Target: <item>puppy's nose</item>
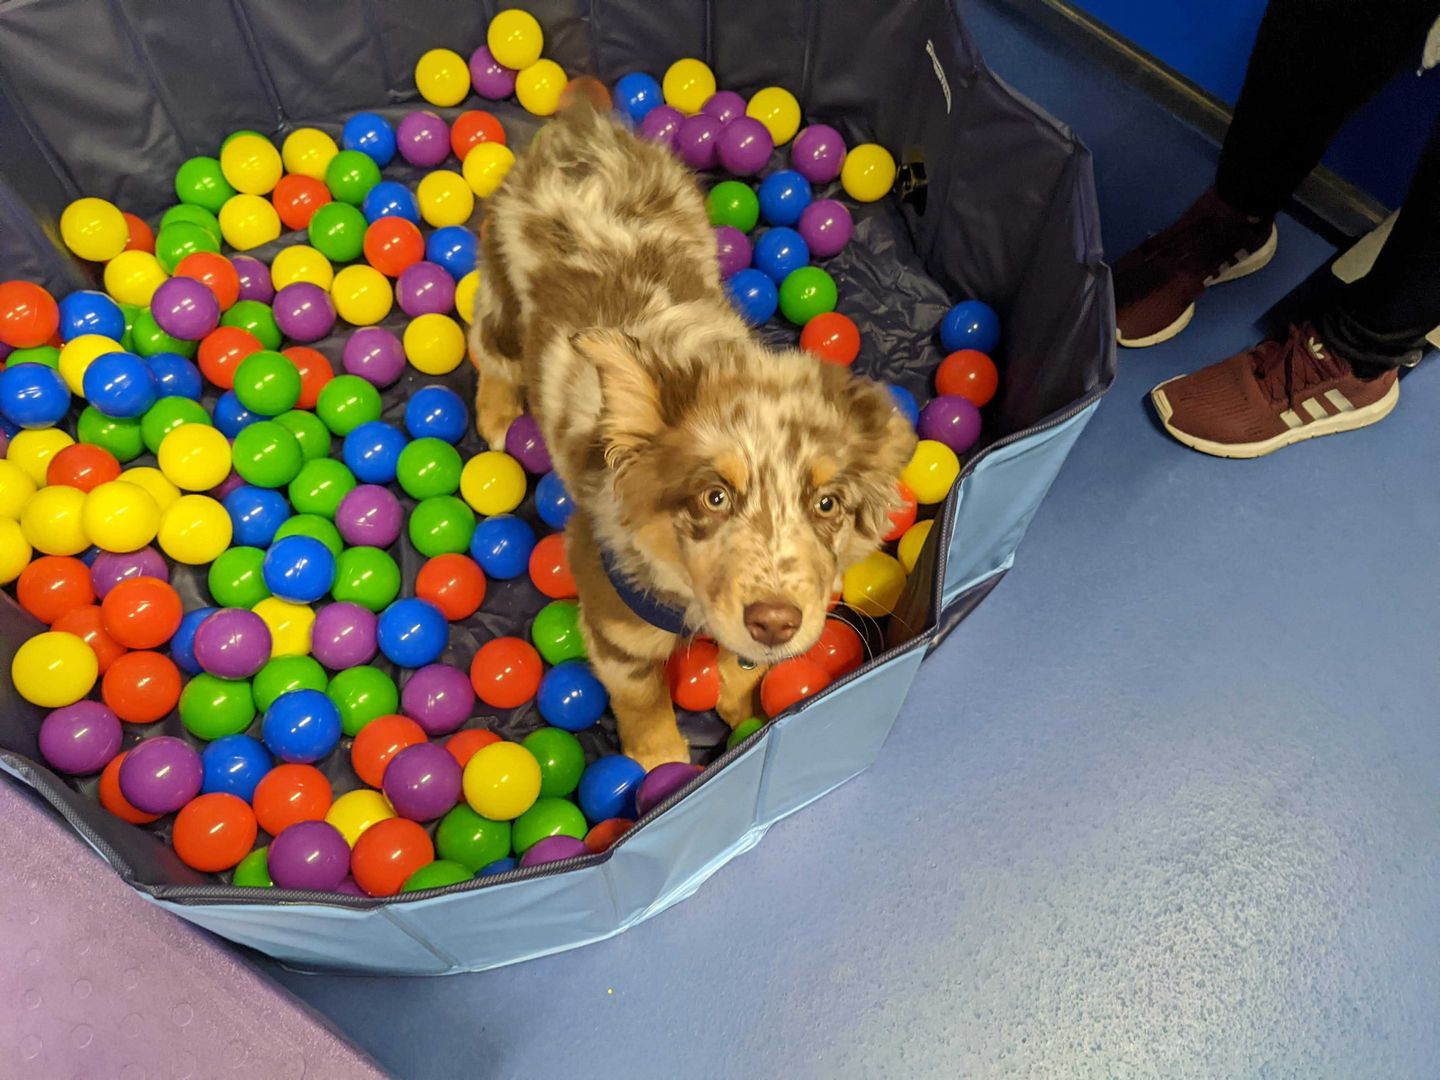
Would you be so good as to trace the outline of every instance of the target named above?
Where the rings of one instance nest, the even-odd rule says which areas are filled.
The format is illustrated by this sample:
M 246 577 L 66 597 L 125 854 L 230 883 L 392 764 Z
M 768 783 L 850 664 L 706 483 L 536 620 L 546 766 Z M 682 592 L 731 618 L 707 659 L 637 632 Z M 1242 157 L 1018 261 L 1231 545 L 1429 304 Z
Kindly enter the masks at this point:
M 746 604 L 743 613 L 745 626 L 755 641 L 768 646 L 782 645 L 792 639 L 801 625 L 802 613 L 796 605 L 786 602 L 765 601 Z

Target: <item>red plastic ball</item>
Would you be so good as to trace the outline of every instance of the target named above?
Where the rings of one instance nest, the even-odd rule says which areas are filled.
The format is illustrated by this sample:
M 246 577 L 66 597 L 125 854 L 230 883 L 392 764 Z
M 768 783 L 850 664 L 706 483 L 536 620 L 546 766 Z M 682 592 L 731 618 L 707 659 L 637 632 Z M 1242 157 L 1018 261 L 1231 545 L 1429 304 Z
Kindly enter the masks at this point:
M 121 721 L 137 724 L 149 724 L 164 718 L 175 708 L 183 687 L 179 667 L 167 656 L 156 651 L 130 651 L 114 661 L 104 675 L 101 685 L 102 700 Z
M 375 220 L 366 230 L 363 242 L 364 256 L 371 266 L 388 277 L 395 278 L 410 266 L 422 260 L 425 254 L 425 241 L 417 226 L 403 217 L 387 216 Z
M 291 345 L 280 351 L 294 363 L 301 377 L 301 392 L 297 404 L 299 409 L 315 409 L 320 391 L 334 378 L 334 370 L 328 358 L 316 348 L 300 345 Z
M 29 348 L 46 344 L 57 331 L 59 324 L 58 304 L 47 290 L 34 283 L 20 280 L 0 281 L 0 342 L 15 348 Z
M 272 202 L 282 222 L 289 231 L 307 229 L 311 219 L 320 207 L 332 201 L 332 196 L 327 186 L 318 178 L 292 173 L 282 177 L 272 192 Z
M 173 824 L 172 843 L 178 856 L 187 865 L 202 872 L 215 873 L 234 867 L 252 850 L 257 834 L 256 814 L 244 800 L 230 793 L 216 792 L 198 796 L 179 810 Z
M 66 556 L 43 556 L 34 560 L 22 570 L 16 583 L 16 596 L 21 606 L 34 617 L 47 624 L 53 624 L 64 615 L 93 604 L 95 595 L 89 569 L 80 559 Z
M 177 264 L 174 276 L 192 278 L 205 284 L 215 296 L 222 311 L 227 310 L 238 300 L 240 285 L 238 273 L 229 259 L 219 253 L 199 251 L 186 256 Z
M 832 681 L 841 677 L 858 668 L 865 660 L 866 648 L 863 638 L 852 626 L 837 618 L 831 618 L 826 620 L 820 636 L 815 645 L 804 654 L 804 658 L 813 662 L 823 669 Z
M 965 349 L 949 354 L 941 363 L 936 373 L 936 388 L 939 395 L 959 395 L 978 407 L 982 407 L 992 400 L 998 388 L 998 372 L 991 358 L 979 350 Z
M 252 800 L 259 826 L 273 837 L 287 827 L 300 821 L 323 820 L 333 801 L 332 789 L 329 780 L 314 765 L 286 763 L 277 766 L 264 775 L 256 786 Z
M 800 335 L 800 347 L 820 359 L 843 366 L 848 366 L 858 357 L 861 343 L 858 327 L 849 317 L 837 312 L 827 312 L 815 316 L 806 323 Z
M 122 471 L 119 462 L 110 452 L 97 445 L 82 443 L 75 443 L 60 450 L 52 456 L 47 466 L 46 483 L 51 486 L 70 486 L 88 493 L 101 484 L 117 479 Z
M 407 878 L 418 869 L 434 861 L 434 846 L 429 834 L 419 823 L 403 818 L 397 817 L 377 822 L 360 835 L 351 851 L 351 872 L 355 881 L 366 894 L 373 896 L 388 896 L 398 893 Z
M 686 711 L 701 712 L 715 708 L 719 699 L 721 687 L 718 647 L 715 643 L 700 638 L 681 646 L 667 660 L 667 678 L 670 694 L 676 706 Z
M 593 853 L 600 853 L 607 850 L 635 824 L 633 820 L 621 818 L 612 818 L 598 823 L 591 828 L 584 838 L 585 846 Z
M 486 591 L 485 575 L 477 563 L 466 555 L 447 553 L 432 557 L 422 566 L 416 578 L 415 588 L 417 597 L 430 601 L 452 622 L 464 620 L 478 611 L 483 602 Z
M 107 593 L 100 606 L 105 631 L 118 643 L 130 649 L 151 649 L 168 642 L 178 628 L 183 615 L 182 602 L 176 590 L 166 582 L 152 576 L 124 579 Z
M 554 533 L 544 537 L 533 547 L 529 563 L 529 574 L 532 582 L 541 593 L 552 599 L 569 599 L 577 596 L 577 586 L 569 566 L 563 533 Z
M 507 140 L 505 132 L 499 120 L 489 112 L 477 109 L 464 112 L 457 116 L 451 128 L 451 146 L 456 158 L 463 162 L 468 152 L 481 142 L 494 142 L 504 145 Z
M 54 631 L 70 633 L 84 640 L 96 655 L 99 673 L 103 676 L 114 661 L 127 653 L 126 648 L 114 641 L 104 629 L 102 612 L 98 604 L 92 604 L 72 609 L 55 620 L 51 627 Z
M 130 250 L 141 251 L 153 254 L 155 249 L 155 240 L 153 231 L 144 220 L 129 212 L 122 212 L 128 229 L 128 238 L 124 250 Z
M 220 326 L 201 340 L 197 353 L 197 361 L 203 375 L 209 382 L 223 390 L 233 389 L 236 369 L 243 360 L 264 347 L 253 334 L 239 327 Z
M 474 728 L 460 731 L 451 736 L 444 744 L 446 748 L 456 759 L 463 769 L 472 756 L 485 746 L 501 741 L 501 737 L 486 729 Z
M 472 684 L 480 700 L 495 708 L 515 708 L 531 700 L 538 690 L 543 667 L 539 654 L 530 643 L 516 637 L 503 637 L 490 640 L 478 650 L 471 664 L 470 673 Z
M 889 518 L 893 526 L 882 538 L 887 542 L 896 541 L 914 524 L 918 510 L 916 494 L 905 484 L 899 481 L 898 486 L 899 495 L 904 504 L 901 508 L 889 511 Z
M 428 741 L 426 731 L 415 721 L 398 713 L 378 717 L 366 724 L 354 738 L 351 749 L 351 763 L 356 773 L 365 784 L 377 789 L 381 787 L 384 771 L 390 760 L 404 748 Z
M 119 776 L 121 765 L 128 752 L 122 752 L 112 759 L 103 770 L 99 781 L 98 792 L 99 801 L 108 812 L 126 822 L 138 825 L 150 824 L 160 819 L 161 815 L 143 812 L 132 805 L 124 796 L 120 789 Z
M 762 706 L 767 715 L 772 718 L 800 701 L 812 696 L 829 685 L 832 680 L 826 670 L 813 660 L 801 657 L 784 661 L 770 669 L 764 677 L 761 686 L 761 698 Z

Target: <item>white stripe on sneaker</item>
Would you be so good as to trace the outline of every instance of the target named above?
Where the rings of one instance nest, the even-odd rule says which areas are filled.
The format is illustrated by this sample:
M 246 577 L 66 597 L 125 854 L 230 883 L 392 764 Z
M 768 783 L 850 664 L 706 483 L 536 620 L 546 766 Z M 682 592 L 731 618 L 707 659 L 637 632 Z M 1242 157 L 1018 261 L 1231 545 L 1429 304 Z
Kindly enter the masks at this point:
M 1301 407 L 1315 420 L 1320 420 L 1325 419 L 1329 415 L 1321 404 L 1314 397 L 1301 402 Z
M 1301 426 L 1304 422 L 1292 409 L 1286 409 L 1280 415 L 1281 420 L 1286 424 L 1287 428 L 1293 429 Z
M 1354 407 L 1351 401 L 1337 389 L 1333 388 L 1326 392 L 1324 396 L 1330 403 L 1334 407 L 1341 412 L 1346 412 L 1353 411 Z

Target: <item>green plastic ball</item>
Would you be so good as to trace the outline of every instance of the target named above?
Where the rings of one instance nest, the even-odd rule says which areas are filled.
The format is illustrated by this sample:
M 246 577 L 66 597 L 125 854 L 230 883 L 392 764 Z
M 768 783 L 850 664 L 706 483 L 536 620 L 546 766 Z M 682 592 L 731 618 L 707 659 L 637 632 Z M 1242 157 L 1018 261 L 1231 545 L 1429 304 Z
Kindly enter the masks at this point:
M 77 438 L 81 442 L 99 446 L 111 453 L 120 463 L 126 463 L 138 457 L 145 450 L 141 418 L 114 418 L 105 416 L 92 406 L 87 406 L 81 413 L 77 422 Z
M 743 742 L 764 726 L 765 721 L 759 717 L 751 717 L 735 727 L 727 738 L 726 749 L 730 749 Z
M 512 832 L 512 843 L 515 854 L 521 856 L 538 841 L 555 835 L 566 835 L 583 840 L 588 829 L 584 815 L 574 803 L 562 798 L 542 796 L 514 822 Z
M 452 494 L 458 490 L 463 464 L 456 448 L 444 440 L 432 437 L 423 437 L 410 442 L 401 450 L 396 463 L 397 480 L 406 493 L 417 500 Z
M 155 241 L 155 255 L 166 273 L 173 273 L 176 267 L 187 255 L 197 252 L 220 252 L 220 242 L 199 224 L 183 221 L 176 221 L 159 229 Z
M 232 444 L 232 461 L 234 469 L 246 483 L 262 488 L 282 488 L 295 480 L 304 465 L 304 460 L 299 442 L 288 428 L 273 420 L 253 423 L 237 433 Z
M 735 180 L 719 182 L 709 193 L 706 203 L 710 222 L 714 226 L 729 226 L 747 233 L 755 228 L 759 217 L 759 206 L 757 194 L 745 183 Z
M 316 514 L 300 513 L 288 518 L 275 533 L 275 540 L 298 535 L 307 536 L 320 541 L 338 558 L 344 548 L 343 540 L 333 522 Z
M 472 874 L 465 866 L 446 860 L 436 860 L 417 869 L 405 880 L 401 888 L 401 892 L 413 892 L 452 885 L 471 880 Z
M 127 351 L 131 351 L 133 347 L 133 328 L 135 320 L 141 310 L 139 306 L 117 301 L 123 315 L 125 328 L 120 341 L 121 348 Z
M 359 666 L 336 672 L 325 692 L 340 712 L 344 734 L 352 738 L 369 723 L 379 717 L 399 712 L 399 690 L 392 678 L 382 671 L 372 666 Z
M 215 559 L 209 568 L 207 580 L 211 598 L 220 606 L 250 609 L 271 595 L 263 579 L 263 564 L 265 552 L 256 547 L 239 546 L 228 549 Z
M 421 500 L 411 512 L 408 524 L 409 536 L 416 550 L 427 558 L 449 553 L 461 554 L 469 550 L 471 537 L 476 527 L 475 512 L 462 500 L 452 495 L 440 495 Z
M 279 350 L 283 338 L 270 306 L 257 300 L 239 300 L 222 315 L 220 322 L 221 326 L 236 327 L 248 331 L 259 340 L 263 348 L 269 350 Z
M 585 658 L 586 650 L 579 624 L 579 608 L 577 602 L 570 600 L 555 600 L 546 605 L 537 614 L 532 622 L 531 633 L 532 641 L 544 660 L 553 666 L 568 660 Z
M 301 379 L 297 367 L 289 358 L 278 352 L 266 349 L 254 353 L 242 360 L 235 372 L 233 389 L 240 402 L 246 409 L 264 416 L 275 417 L 294 408 L 301 395 Z
M 152 454 L 157 453 L 165 436 L 175 429 L 186 424 L 197 423 L 213 426 L 213 422 L 205 407 L 198 402 L 182 397 L 160 398 L 141 418 L 141 432 L 144 445 Z
M 177 196 L 183 204 L 199 206 L 216 215 L 226 201 L 237 193 L 224 177 L 220 163 L 216 158 L 207 156 L 195 156 L 183 162 L 175 174 L 174 187 Z
M 833 311 L 837 301 L 837 289 L 834 280 L 828 272 L 818 266 L 806 266 L 793 271 L 784 278 L 779 289 L 779 304 L 782 314 L 795 325 L 802 326 L 815 316 Z
M 340 461 L 330 458 L 305 461 L 287 489 L 291 503 L 297 513 L 318 515 L 332 520 L 342 498 L 357 486 L 357 481 L 352 472 Z
M 239 887 L 260 888 L 273 888 L 273 882 L 268 870 L 268 846 L 255 849 L 237 864 L 233 872 L 232 885 Z
M 525 737 L 522 744 L 536 758 L 541 770 L 540 797 L 565 797 L 575 791 L 585 767 L 585 753 L 578 739 L 568 731 L 553 727 L 544 727 Z
M 511 850 L 511 823 L 507 821 L 495 821 L 482 817 L 463 802 L 450 811 L 441 819 L 435 834 L 435 845 L 439 858 L 465 866 L 472 874 L 494 862 L 509 855 Z
M 357 207 L 342 201 L 332 201 L 321 206 L 310 219 L 308 230 L 310 245 L 335 263 L 348 263 L 358 258 L 362 254 L 367 223 L 363 214 Z
M 380 419 L 382 402 L 379 390 L 372 384 L 359 376 L 347 374 L 334 377 L 319 391 L 315 412 L 333 434 L 342 438 L 364 423 Z
M 355 603 L 378 614 L 399 595 L 401 580 L 400 569 L 394 559 L 381 549 L 365 546 L 359 546 L 346 549 L 337 556 L 336 573 L 331 593 L 334 600 Z
M 287 656 L 270 659 L 253 677 L 252 690 L 257 708 L 263 713 L 283 694 L 302 689 L 310 689 L 325 693 L 330 683 L 322 665 L 311 656 Z
M 162 330 L 156 322 L 150 309 L 146 308 L 137 313 L 132 329 L 132 338 L 133 352 L 143 357 L 148 357 L 163 352 L 175 353 L 187 359 L 193 358 L 198 350 L 198 342 L 179 339 Z
M 179 703 L 180 721 L 190 733 L 203 740 L 210 741 L 226 736 L 243 732 L 251 725 L 257 714 L 250 681 L 243 679 L 225 679 L 203 672 L 192 677 L 183 690 Z
M 192 224 L 201 227 L 217 244 L 222 242 L 222 234 L 216 214 L 201 206 L 181 204 L 170 208 L 162 217 L 157 228 L 161 230 L 177 223 Z
M 7 366 L 14 366 L 25 363 L 37 363 L 57 370 L 59 361 L 59 349 L 50 345 L 41 345 L 33 347 L 13 350 L 6 359 Z
M 325 182 L 334 199 L 358 207 L 370 191 L 381 179 L 381 169 L 368 154 L 357 150 L 342 150 L 331 158 L 325 172 Z
M 298 442 L 303 458 L 307 461 L 330 456 L 332 441 L 331 433 L 322 421 L 311 412 L 295 409 L 276 416 L 275 421 L 290 431 Z

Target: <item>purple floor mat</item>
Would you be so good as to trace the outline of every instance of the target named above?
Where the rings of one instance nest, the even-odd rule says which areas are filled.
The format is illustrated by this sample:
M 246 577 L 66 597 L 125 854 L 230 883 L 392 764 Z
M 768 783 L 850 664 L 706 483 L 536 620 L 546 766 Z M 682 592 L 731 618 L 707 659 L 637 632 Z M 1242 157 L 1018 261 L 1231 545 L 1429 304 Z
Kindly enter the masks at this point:
M 5 778 L 0 778 L 0 1076 L 44 1080 L 82 1076 L 126 1080 L 178 1080 L 224 1076 L 276 1080 L 384 1077 L 377 1067 L 294 999 L 195 928 L 152 906 L 130 890 L 75 834 Z

